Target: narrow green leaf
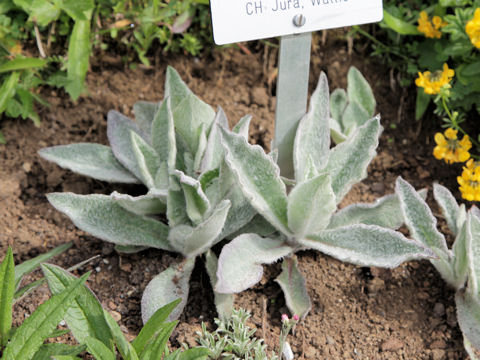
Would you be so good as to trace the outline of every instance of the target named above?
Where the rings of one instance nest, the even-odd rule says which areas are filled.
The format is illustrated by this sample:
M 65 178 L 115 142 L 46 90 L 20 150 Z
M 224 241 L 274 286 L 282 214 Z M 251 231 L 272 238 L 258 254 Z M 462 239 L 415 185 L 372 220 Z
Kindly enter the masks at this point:
M 161 329 L 168 317 L 179 303 L 180 303 L 181 299 L 177 299 L 166 305 L 158 309 L 149 320 L 145 324 L 138 335 L 132 343 L 133 346 L 137 353 L 138 354 L 142 353 L 146 345 L 153 340 Z
M 38 280 L 37 280 L 26 285 L 22 287 L 15 291 L 14 297 L 14 301 L 15 303 L 19 301 L 25 296 L 32 291 L 47 281 L 43 278 Z
M 139 180 L 123 166 L 118 161 L 115 157 L 110 147 L 104 145 L 92 143 L 79 143 L 75 144 L 63 145 L 45 148 L 38 151 L 39 155 L 46 160 L 54 162 L 61 167 L 65 168 L 80 174 L 94 178 L 98 180 L 110 182 L 129 183 L 139 183 Z
M 400 200 L 401 207 L 405 222 L 410 231 L 412 237 L 427 246 L 438 255 L 447 255 L 449 258 L 449 251 L 444 237 L 437 229 L 437 221 L 425 201 L 420 197 L 412 186 L 400 177 L 396 181 L 396 186 L 395 190 Z
M 72 356 L 74 357 L 79 354 L 87 348 L 84 346 L 73 346 L 65 344 L 59 343 L 50 343 L 46 344 L 43 344 L 39 350 L 35 354 L 32 360 L 41 360 L 50 359 L 54 356 Z
M 245 116 L 241 118 L 238 122 L 232 129 L 233 132 L 242 135 L 248 142 L 249 134 L 249 128 L 252 117 L 251 115 L 245 115 Z M 228 126 L 224 126 L 224 128 L 228 129 Z
M 383 10 L 383 22 L 390 28 L 396 32 L 401 35 L 417 35 L 421 34 L 415 25 L 406 22 L 393 16 L 385 10 Z
M 399 232 L 373 225 L 356 224 L 329 230 L 325 230 L 315 235 L 310 235 L 305 239 L 299 240 L 300 244 L 307 248 L 317 250 L 334 257 L 340 260 L 363 266 L 373 266 L 391 268 L 395 267 L 408 260 L 431 258 L 435 256 L 433 252 L 418 242 L 408 239 Z
M 336 209 L 335 195 L 331 187 L 331 177 L 327 174 L 322 174 L 318 176 L 296 185 L 289 195 L 288 202 L 288 225 L 290 230 L 294 233 L 296 237 L 301 238 L 308 234 L 312 234 L 324 229 L 328 224 L 333 213 Z
M 235 293 L 240 292 L 256 284 L 261 280 L 263 273 L 263 269 L 262 264 L 270 264 L 275 262 L 293 252 L 293 249 L 277 239 L 263 238 L 255 234 L 242 234 L 223 247 L 218 260 L 218 265 L 217 276 L 218 280 L 214 290 L 220 293 Z
M 69 249 L 73 244 L 71 243 L 67 243 L 59 246 L 53 249 L 46 253 L 39 255 L 32 259 L 23 262 L 15 267 L 15 287 L 17 290 L 23 277 L 24 276 L 39 267 L 41 263 L 45 262 L 53 257 L 62 253 Z
M 279 168 L 260 146 L 248 144 L 246 140 L 241 136 L 220 128 L 222 135 L 222 143 L 226 151 L 225 160 L 229 167 L 233 172 L 238 181 L 238 185 L 252 206 L 274 226 L 279 230 L 285 234 L 290 235 L 288 228 L 287 208 L 288 202 L 285 185 L 281 179 Z
M 166 349 L 168 348 L 166 346 L 170 336 L 179 321 L 172 321 L 174 322 L 164 323 L 160 330 L 152 340 L 145 348 L 141 355 L 142 360 L 162 360 Z
M 467 290 L 470 295 L 478 299 L 480 298 L 480 227 L 480 219 L 473 215 L 473 211 L 470 211 L 467 216 L 466 225 L 466 251 L 468 259 L 468 279 Z
M 293 152 L 293 157 L 295 173 L 295 181 L 300 182 L 309 179 L 307 168 L 308 155 L 313 161 L 314 167 L 317 171 L 323 168 L 328 160 L 330 144 L 330 132 L 329 128 L 330 110 L 328 82 L 326 75 L 322 72 L 316 89 L 311 97 L 308 113 L 300 120 L 295 137 Z
M 207 137 L 207 133 L 205 124 L 201 124 L 197 131 L 199 141 L 197 149 L 194 157 L 193 168 L 194 173 L 201 173 L 201 165 L 203 157 L 207 147 L 207 143 L 208 141 Z
M 42 67 L 47 64 L 47 60 L 38 58 L 15 58 L 4 63 L 0 65 L 0 73 L 5 73 L 3 72 L 22 70 Z
M 110 329 L 110 331 L 117 347 L 117 348 L 124 360 L 139 360 L 138 355 L 133 347 L 126 339 L 120 327 L 112 316 L 108 311 L 104 310 L 104 317 Z
M 415 112 L 415 118 L 416 120 L 420 120 L 425 113 L 432 99 L 431 95 L 425 93 L 424 89 L 419 87 L 418 89 L 417 87 L 416 103 Z
M 43 342 L 55 328 L 69 308 L 73 299 L 78 295 L 90 273 L 89 272 L 70 285 L 62 292 L 54 296 L 38 307 L 34 313 L 30 315 L 16 331 L 4 351 L 2 360 L 31 360 L 38 349 L 42 346 Z
M 108 346 L 112 340 L 108 325 L 103 317 L 103 309 L 99 301 L 89 288 L 85 286 L 80 290 L 80 294 L 74 299 L 69 310 L 65 315 L 64 319 L 69 327 L 78 343 L 82 344 L 86 344 L 86 338 L 91 336 Z M 75 281 L 76 277 L 57 266 L 48 264 L 42 264 L 42 270 L 47 280 L 50 289 L 53 294 L 58 294 Z
M 173 172 L 175 168 L 176 156 L 177 152 L 173 116 L 170 103 L 170 98 L 165 98 L 159 109 L 156 113 L 152 125 L 152 147 L 156 150 L 161 162 L 166 162 L 168 165 L 169 174 Z
M 161 105 L 161 104 L 153 102 L 139 101 L 134 104 L 133 108 L 135 116 L 135 120 L 144 133 L 150 137 L 146 140 L 151 143 L 152 126 L 156 115 Z
M 380 119 L 378 116 L 371 119 L 364 125 L 356 129 L 354 133 L 345 141 L 331 149 L 327 165 L 322 171 L 330 174 L 332 178 L 332 187 L 336 195 L 337 204 L 340 202 L 350 189 L 352 185 L 362 180 L 367 174 L 366 170 L 369 164 L 376 154 L 375 150 L 378 145 L 378 141 L 382 128 L 380 125 Z
M 102 360 L 116 360 L 116 355 L 103 342 L 93 337 L 88 336 L 84 339 L 85 343 L 87 346 L 88 352 L 93 355 L 95 359 Z
M 452 262 L 453 260 L 452 268 L 454 277 L 450 283 L 457 290 L 465 285 L 465 282 L 467 278 L 469 267 L 469 258 L 467 246 L 471 243 L 471 239 L 467 239 L 467 226 L 466 221 L 460 229 L 458 234 L 452 247 L 453 257 Z
M 103 240 L 122 245 L 146 246 L 168 250 L 172 250 L 167 241 L 168 231 L 168 226 L 159 221 L 148 217 L 136 215 L 125 210 L 112 199 L 109 196 L 97 194 L 85 195 L 79 195 L 71 193 L 50 193 L 46 197 L 54 207 L 68 216 L 74 223 L 79 228 Z
M 0 114 L 4 112 L 9 102 L 15 94 L 15 88 L 20 78 L 20 72 L 12 72 L 4 81 L 0 89 Z
M 9 245 L 5 256 L 0 266 L 0 346 L 6 345 L 8 338 L 7 338 L 12 325 L 12 310 L 15 287 L 15 275 L 13 253 L 12 249 Z
M 233 308 L 234 296 L 231 294 L 223 294 L 219 293 L 214 290 L 214 301 L 217 312 L 219 318 L 223 319 L 227 319 L 231 315 Z M 218 260 L 214 253 L 210 249 L 205 255 L 205 264 L 212 288 L 214 289 L 217 282 Z
M 143 322 L 146 323 L 153 315 L 157 310 L 169 303 L 180 298 L 181 300 L 177 307 L 173 310 L 168 318 L 170 321 L 178 318 L 186 305 L 189 291 L 189 280 L 195 264 L 195 257 L 189 259 L 185 259 L 182 263 L 171 266 L 151 280 L 143 293 L 141 305 Z
M 134 131 L 130 131 L 130 136 L 132 144 L 131 147 L 133 151 L 140 174 L 142 182 L 150 189 L 155 187 L 154 179 L 158 171 L 161 162 L 159 157 L 155 150 L 140 136 Z
M 446 221 L 449 228 L 453 233 L 454 235 L 458 235 L 459 230 L 457 227 L 457 221 L 459 214 L 460 208 L 451 192 L 445 187 L 437 183 L 434 183 L 434 197 L 441 209 Z
M 219 167 L 223 159 L 223 147 L 221 143 L 221 135 L 219 131 L 218 127 L 221 126 L 228 129 L 228 120 L 223 110 L 224 109 L 219 108 L 216 115 L 214 120 L 214 124 L 211 128 L 207 144 L 202 160 L 200 171 L 204 173 L 211 170 L 216 169 Z
M 301 318 L 305 318 L 311 307 L 311 301 L 306 288 L 306 283 L 305 279 L 299 270 L 297 257 L 294 255 L 283 260 L 282 265 L 282 272 L 275 280 L 281 287 L 285 297 L 286 303 L 292 315 L 297 315 Z
M 80 20 L 75 22 L 69 41 L 67 71 L 67 75 L 69 82 L 65 88 L 74 101 L 78 98 L 84 90 L 84 84 L 86 76 L 88 70 L 91 44 L 90 37 L 90 20 Z
M 347 106 L 343 114 L 342 119 L 342 126 L 343 132 L 347 137 L 358 127 L 363 125 L 367 121 L 372 118 L 369 114 L 359 103 L 355 102 L 350 102 Z
M 458 291 L 455 296 L 455 300 L 457 311 L 457 318 L 461 330 L 464 335 L 475 348 L 480 349 L 480 304 L 477 297 L 472 297 L 470 294 Z
M 180 354 L 179 359 L 180 360 L 204 360 L 208 359 L 208 355 L 210 354 L 210 350 L 206 348 L 200 347 L 196 347 L 184 351 Z
M 347 93 L 350 104 L 351 103 L 357 102 L 366 112 L 369 117 L 372 117 L 374 114 L 376 103 L 374 95 L 372 90 L 368 82 L 365 78 L 357 68 L 353 66 L 351 66 L 348 73 L 347 78 L 348 83 L 347 88 Z
M 181 349 L 178 349 L 173 352 L 165 356 L 164 360 L 178 360 L 180 359 Z
M 330 96 L 330 110 L 331 116 L 337 123 L 341 123 L 341 119 L 347 105 L 348 99 L 346 91 L 343 89 L 335 89 Z
M 117 160 L 137 178 L 140 179 L 142 178 L 133 147 L 131 137 L 131 131 L 135 132 L 145 139 L 146 137 L 136 123 L 122 114 L 114 110 L 109 110 L 107 118 L 107 136 L 110 143 L 111 149 Z
M 74 0 L 64 0 L 60 3 L 62 8 L 73 20 L 78 21 L 83 20 L 87 20 L 91 17 L 91 12 L 94 8 L 94 4 L 93 0 L 80 0 L 82 1 Z
M 199 142 L 199 135 L 198 131 L 203 123 L 208 133 L 209 132 L 215 116 L 215 113 L 211 107 L 196 97 L 186 85 L 175 70 L 169 66 L 167 72 L 165 86 L 165 98 L 170 97 L 172 112 L 176 129 L 179 135 L 183 138 L 190 153 L 194 155 L 197 151 Z

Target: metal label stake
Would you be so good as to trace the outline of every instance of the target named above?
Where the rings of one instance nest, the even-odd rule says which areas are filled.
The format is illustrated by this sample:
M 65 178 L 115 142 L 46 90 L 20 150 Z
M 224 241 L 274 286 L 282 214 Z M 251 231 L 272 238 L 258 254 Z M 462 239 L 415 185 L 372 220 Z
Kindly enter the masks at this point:
M 306 112 L 307 104 L 311 41 L 311 33 L 305 33 L 301 34 L 281 37 L 280 43 L 279 64 L 279 68 L 277 86 L 276 107 L 275 128 L 275 135 L 272 149 L 278 149 L 278 162 L 283 176 L 293 178 L 293 146 L 295 133 L 299 122 Z
M 290 0 L 286 1 L 274 0 L 210 0 L 214 40 L 217 45 L 281 36 L 277 90 L 277 96 L 275 134 L 272 149 L 278 149 L 278 162 L 283 176 L 293 178 L 293 147 L 295 131 L 299 121 L 307 111 L 307 102 L 311 39 L 311 31 L 363 24 L 380 21 L 383 16 L 382 0 Z M 303 14 L 308 14 L 307 20 Z

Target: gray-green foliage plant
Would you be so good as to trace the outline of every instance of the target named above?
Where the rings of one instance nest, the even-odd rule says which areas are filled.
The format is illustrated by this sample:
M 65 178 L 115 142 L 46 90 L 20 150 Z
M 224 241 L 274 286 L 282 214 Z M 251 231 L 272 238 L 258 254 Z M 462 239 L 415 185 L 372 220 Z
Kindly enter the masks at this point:
M 308 249 L 317 250 L 343 261 L 365 266 L 394 267 L 407 260 L 434 257 L 431 250 L 418 241 L 408 239 L 399 232 L 393 230 L 402 224 L 399 201 L 395 195 L 385 196 L 373 204 L 355 204 L 337 211 L 337 206 L 354 184 L 366 177 L 367 167 L 375 155 L 381 129 L 379 116 L 372 118 L 356 128 L 345 141 L 331 148 L 330 144 L 329 109 L 329 90 L 326 76 L 322 74 L 317 88 L 312 96 L 309 111 L 300 121 L 295 137 L 293 152 L 295 179 L 287 181 L 294 186 L 287 187 L 273 158 L 265 153 L 261 147 L 248 144 L 245 138 L 221 127 L 222 141 L 225 151 L 225 161 L 236 178 L 239 187 L 254 209 L 273 226 L 275 232 L 265 237 L 245 231 L 223 247 L 218 260 L 216 291 L 227 294 L 240 292 L 256 284 L 261 280 L 263 272 L 262 264 L 269 264 L 283 259 L 282 272 L 276 280 L 284 292 L 287 305 L 292 313 L 305 317 L 311 306 L 303 276 L 297 265 L 296 252 Z
M 480 251 L 480 210 L 474 206 L 467 212 L 464 204 L 459 205 L 449 190 L 442 185 L 434 184 L 433 195 L 441 210 L 448 227 L 455 238 L 453 246 L 449 249 L 444 235 L 437 228 L 437 221 L 432 211 L 422 197 L 418 196 L 413 187 L 402 178 L 398 178 L 396 184 L 396 193 L 399 198 L 404 219 L 412 237 L 416 239 L 434 252 L 437 258 L 430 261 L 449 285 L 456 290 L 455 300 L 457 308 L 457 315 L 459 324 L 464 336 L 465 347 L 472 359 L 479 359 L 480 341 L 480 259 L 478 255 Z
M 373 117 L 376 105 L 376 101 L 372 90 L 368 82 L 357 68 L 353 66 L 348 70 L 347 81 L 348 79 L 347 90 L 338 88 L 333 91 L 330 97 L 330 108 L 331 114 L 330 123 L 332 140 L 337 144 L 346 140 L 351 133 L 356 129 L 364 124 Z
M 0 360 L 42 360 L 54 355 L 75 356 L 84 350 L 85 346 L 72 346 L 64 344 L 44 344 L 45 339 L 58 336 L 63 332 L 56 330 L 57 326 L 82 288 L 82 284 L 86 281 L 88 274 L 73 281 L 61 291 L 42 304 L 18 327 L 12 327 L 12 306 L 29 291 L 41 284 L 42 279 L 21 287 L 21 283 L 24 276 L 39 267 L 41 263 L 62 252 L 69 248 L 72 244 L 66 244 L 16 266 L 14 262 L 12 249 L 9 247 L 3 260 L 0 264 Z
M 178 299 L 158 309 L 145 324 L 136 338 L 131 343 L 127 340 L 120 327 L 111 315 L 103 309 L 100 303 L 92 291 L 86 286 L 82 286 L 64 316 L 64 320 L 78 343 L 98 360 L 117 360 L 117 353 L 125 360 L 204 360 L 209 352 L 205 347 L 197 347 L 183 351 L 179 349 L 170 353 L 167 346 L 168 341 L 178 321 L 166 321 L 170 314 L 182 300 Z M 60 294 L 77 281 L 76 277 L 65 270 L 53 265 L 42 265 L 42 269 L 47 280 L 50 289 L 54 296 Z
M 213 283 L 216 282 L 216 257 L 209 249 L 223 239 L 240 229 L 250 221 L 256 213 L 235 184 L 235 179 L 223 161 L 223 150 L 220 140 L 220 129 L 228 128 L 228 121 L 222 109 L 215 111 L 191 92 L 175 70 L 169 66 L 167 70 L 164 100 L 160 103 L 139 102 L 134 105 L 135 121 L 115 111 L 108 112 L 107 135 L 111 146 L 89 143 L 82 143 L 58 146 L 43 149 L 38 152 L 42 157 L 72 171 L 104 181 L 123 183 L 139 183 L 145 185 L 146 193 L 137 197 L 115 192 L 109 195 L 79 195 L 71 193 L 51 193 L 46 196 L 54 207 L 67 215 L 81 229 L 99 238 L 116 244 L 118 250 L 130 252 L 150 247 L 180 253 L 186 258 L 181 263 L 173 265 L 153 279 L 146 288 L 142 300 L 142 315 L 145 323 L 159 307 L 179 298 L 183 301 L 173 312 L 171 318 L 178 318 L 186 303 L 189 289 L 189 280 L 197 257 L 205 254 L 206 267 Z M 230 295 L 214 294 L 219 315 L 228 314 L 233 300 Z M 232 131 L 239 136 L 247 138 L 250 116 L 241 119 Z
M 242 309 L 238 310 L 233 310 L 229 317 L 221 319 L 215 319 L 215 323 L 217 327 L 212 333 L 208 331 L 205 323 L 202 323 L 202 331 L 197 333 L 198 336 L 197 341 L 200 345 L 210 350 L 210 352 L 207 359 L 215 360 L 219 359 L 226 360 L 247 360 L 251 359 L 260 360 L 278 360 L 278 356 L 273 353 L 269 358 L 266 347 L 262 340 L 254 337 L 256 330 L 249 327 L 246 323 L 250 317 L 250 313 Z

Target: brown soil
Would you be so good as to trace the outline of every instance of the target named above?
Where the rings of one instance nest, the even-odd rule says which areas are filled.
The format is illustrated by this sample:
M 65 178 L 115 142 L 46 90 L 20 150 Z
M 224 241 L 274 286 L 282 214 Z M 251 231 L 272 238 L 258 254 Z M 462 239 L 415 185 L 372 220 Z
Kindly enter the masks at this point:
M 65 242 L 73 242 L 73 247 L 66 253 L 56 258 L 54 262 L 66 268 L 93 256 L 100 255 L 79 271 L 93 270 L 88 283 L 104 304 L 118 318 L 126 335 L 133 339 L 141 327 L 140 302 L 142 291 L 151 278 L 180 258 L 175 254 L 151 250 L 132 255 L 118 255 L 112 245 L 94 238 L 79 230 L 65 217 L 48 204 L 44 194 L 54 191 L 71 191 L 82 194 L 111 192 L 119 187 L 78 176 L 40 159 L 36 151 L 42 147 L 77 142 L 106 143 L 106 113 L 113 108 L 131 116 L 132 105 L 138 100 L 158 101 L 163 98 L 163 85 L 166 65 L 173 65 L 196 94 L 213 106 L 222 106 L 233 124 L 245 114 L 253 114 L 251 141 L 267 147 L 272 139 L 275 100 L 273 96 L 277 50 L 272 47 L 253 48 L 251 55 L 234 48 L 214 51 L 204 58 L 171 57 L 162 59 L 151 69 L 127 69 L 113 59 L 97 59 L 87 79 L 90 94 L 73 104 L 65 94 L 49 89 L 43 94 L 52 107 L 39 110 L 44 124 L 36 129 L 30 121 L 3 119 L 0 125 L 8 144 L 0 147 L 0 259 L 9 244 L 13 246 L 16 264 Z M 456 321 L 453 293 L 428 262 L 411 262 L 392 270 L 362 268 L 340 262 L 316 252 L 304 252 L 297 255 L 314 305 L 311 312 L 290 338 L 297 359 L 465 359 L 462 338 Z M 435 180 L 455 190 L 455 171 L 431 157 L 433 125 L 426 129 L 413 120 L 414 95 L 396 86 L 388 70 L 366 56 L 364 49 L 348 53 L 347 43 L 334 32 L 329 32 L 324 44 L 319 36 L 314 37 L 310 85 L 314 87 L 321 71 L 327 71 L 331 89 L 345 87 L 347 70 L 354 63 L 373 85 L 385 129 L 376 158 L 369 169 L 369 177 L 352 190 L 344 204 L 361 201 L 371 201 L 393 191 L 395 178 L 401 175 L 418 188 L 430 187 Z M 249 310 L 253 313 L 252 321 L 271 348 L 277 345 L 281 313 L 287 312 L 280 288 L 272 279 L 280 272 L 279 264 L 267 267 L 264 279 L 258 286 L 237 296 L 235 305 Z M 194 334 L 202 321 L 212 322 L 215 315 L 212 292 L 202 264 L 197 263 L 191 283 L 191 296 L 173 338 L 174 345 L 183 342 L 192 343 Z M 49 296 L 47 288 L 41 288 L 15 306 L 15 321 L 17 325 Z

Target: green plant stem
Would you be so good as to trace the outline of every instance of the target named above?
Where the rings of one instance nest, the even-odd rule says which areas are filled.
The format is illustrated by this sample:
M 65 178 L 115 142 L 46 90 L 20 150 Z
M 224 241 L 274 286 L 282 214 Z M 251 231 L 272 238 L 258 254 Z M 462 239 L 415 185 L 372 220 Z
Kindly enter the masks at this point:
M 470 137 L 466 132 L 458 123 L 455 118 L 452 114 L 448 106 L 447 102 L 447 98 L 443 93 L 441 96 L 442 105 L 444 109 L 452 124 L 453 128 L 460 131 L 463 135 L 468 136 L 471 142 L 478 148 L 480 148 L 480 144 L 473 138 Z M 477 158 L 479 157 L 477 156 L 471 155 L 472 157 Z
M 409 57 L 408 57 L 393 50 L 388 46 L 380 41 L 370 34 L 364 30 L 359 27 L 361 26 L 355 25 L 352 27 L 354 30 L 354 32 L 358 32 L 359 33 L 373 42 L 378 45 L 389 51 L 391 53 L 406 61 L 410 61 Z

